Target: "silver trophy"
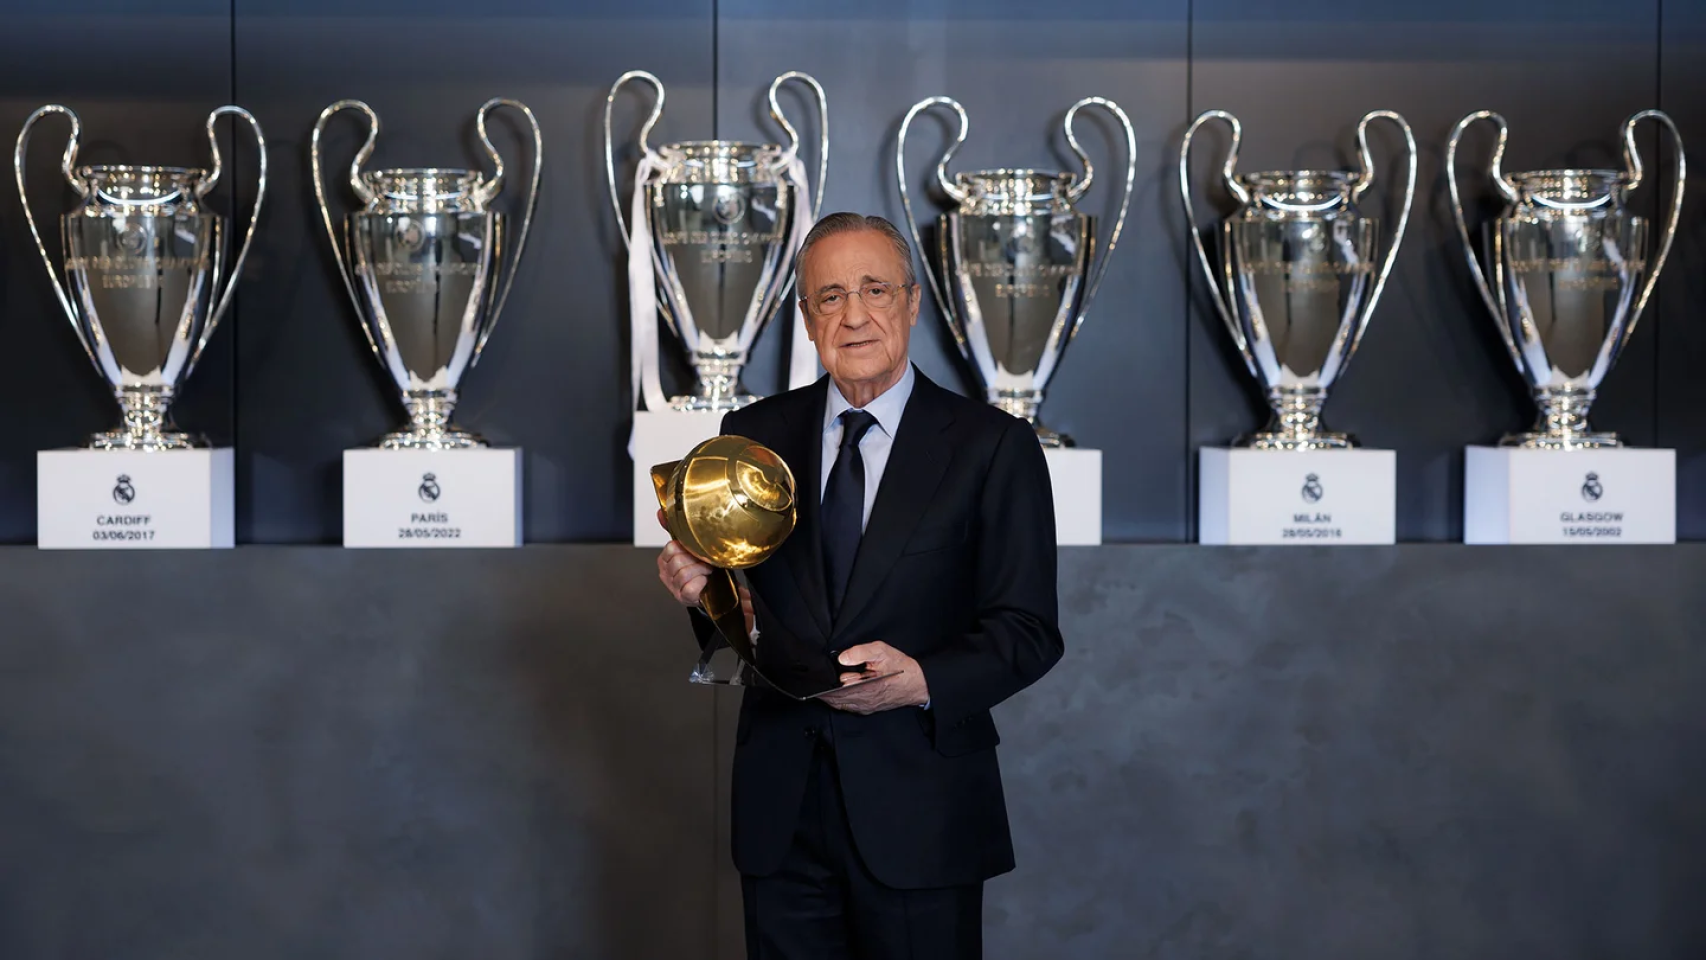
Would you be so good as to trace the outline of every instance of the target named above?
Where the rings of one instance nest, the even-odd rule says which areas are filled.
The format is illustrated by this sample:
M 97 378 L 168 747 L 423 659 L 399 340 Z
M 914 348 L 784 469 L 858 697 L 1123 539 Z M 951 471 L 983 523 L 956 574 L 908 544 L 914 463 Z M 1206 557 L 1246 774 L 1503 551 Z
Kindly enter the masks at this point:
M 59 300 L 87 354 L 115 392 L 124 417 L 121 428 L 92 436 L 86 446 L 97 449 L 168 450 L 206 445 L 200 438 L 173 430 L 168 411 L 177 390 L 195 366 L 226 309 L 253 237 L 267 185 L 267 154 L 261 127 L 251 114 L 238 106 L 220 106 L 207 117 L 206 128 L 212 156 L 212 169 L 122 165 L 76 165 L 82 127 L 75 113 L 65 106 L 51 103 L 32 112 L 16 140 L 14 173 L 27 222 Z M 81 202 L 61 219 L 64 279 L 47 252 L 30 207 L 25 184 L 25 154 L 32 128 L 43 116 L 63 113 L 72 124 L 61 170 Z M 227 264 L 227 219 L 209 209 L 205 200 L 222 176 L 222 162 L 214 127 L 223 115 L 240 116 L 252 126 L 259 151 L 259 173 L 255 199 L 242 245 Z
M 342 278 L 371 347 L 401 393 L 411 423 L 379 443 L 383 449 L 466 449 L 486 446 L 481 438 L 451 424 L 460 380 L 481 356 L 513 283 L 535 211 L 541 175 L 542 139 L 534 114 L 518 101 L 493 97 L 476 114 L 476 132 L 495 169 L 489 179 L 478 170 L 431 168 L 361 170 L 373 150 L 380 125 L 376 113 L 362 101 L 342 99 L 321 112 L 311 136 L 311 162 L 315 194 Z M 503 105 L 522 113 L 532 130 L 533 169 L 519 233 L 512 237 L 508 217 L 490 207 L 504 185 L 506 166 L 487 135 L 487 114 Z M 368 136 L 349 167 L 348 185 L 364 206 L 344 217 L 341 232 L 328 203 L 322 170 L 321 137 L 329 118 L 346 108 L 361 112 L 368 120 Z
M 1685 157 L 1680 137 L 1670 117 L 1654 109 L 1633 114 L 1622 126 L 1626 170 L 1561 169 L 1505 174 L 1500 170 L 1509 128 L 1503 116 L 1483 109 L 1464 117 L 1452 131 L 1447 150 L 1448 179 L 1454 217 L 1471 273 L 1508 349 L 1538 404 L 1539 418 L 1532 431 L 1504 436 L 1500 446 L 1559 450 L 1621 446 L 1616 434 L 1592 432 L 1586 416 L 1599 386 L 1628 341 L 1662 269 L 1678 227 L 1685 182 Z M 1668 222 L 1655 260 L 1647 262 L 1649 222 L 1628 212 L 1627 199 L 1644 178 L 1633 130 L 1644 119 L 1656 120 L 1670 131 L 1676 150 L 1675 184 Z M 1490 168 L 1492 183 L 1506 203 L 1503 211 L 1483 228 L 1482 260 L 1475 254 L 1459 191 L 1455 161 L 1463 131 L 1481 119 L 1496 123 L 1499 132 Z
M 927 262 L 925 275 L 942 314 L 991 404 L 1031 423 L 1044 447 L 1072 446 L 1071 439 L 1044 426 L 1037 417 L 1047 385 L 1081 323 L 1108 268 L 1131 199 L 1137 159 L 1134 129 L 1124 111 L 1110 99 L 1088 96 L 1068 108 L 1063 123 L 1066 140 L 1084 168 L 1084 175 L 1027 169 L 1000 169 L 948 174 L 947 164 L 967 136 L 969 121 L 963 106 L 943 95 L 915 103 L 901 122 L 895 157 L 897 181 L 909 230 L 921 250 L 925 249 L 906 184 L 905 158 L 906 135 L 915 116 L 938 104 L 953 111 L 960 122 L 957 135 L 935 165 L 935 180 L 956 207 L 939 218 L 936 237 L 940 280 Z M 1094 182 L 1094 168 L 1073 132 L 1077 112 L 1092 105 L 1110 112 L 1124 130 L 1129 161 L 1118 215 L 1103 249 L 1097 250 L 1095 218 L 1074 208 Z
M 818 212 L 828 160 L 827 106 L 822 86 L 800 71 L 784 73 L 771 83 L 768 94 L 770 112 L 789 139 L 786 146 L 713 140 L 673 143 L 654 149 L 648 139 L 664 108 L 665 88 L 656 76 L 639 70 L 623 73 L 608 93 L 604 117 L 604 146 L 610 197 L 628 252 L 632 342 L 632 385 L 637 410 L 642 397 L 648 410 L 727 411 L 754 401 L 739 381 L 753 342 L 788 298 L 796 251 Z M 617 183 L 612 113 L 618 91 L 631 80 L 642 80 L 656 88 L 657 102 L 639 134 L 640 157 L 627 218 Z M 783 114 L 776 96 L 780 86 L 791 80 L 807 85 L 816 96 L 821 130 L 816 198 L 808 185 L 796 130 Z M 697 379 L 693 393 L 666 400 L 659 379 L 657 319 L 660 312 L 687 351 Z M 796 323 L 795 352 L 800 356 L 801 336 Z
M 1354 448 L 1354 438 L 1322 430 L 1321 412 L 1331 386 L 1339 379 L 1366 331 L 1400 247 L 1414 199 L 1418 154 L 1411 128 L 1398 113 L 1373 110 L 1356 127 L 1360 169 L 1356 172 L 1317 170 L 1236 173 L 1242 126 L 1230 112 L 1210 109 L 1189 125 L 1180 148 L 1179 187 L 1198 259 L 1217 310 L 1252 375 L 1259 381 L 1273 415 L 1265 430 L 1238 438 L 1235 447 L 1275 450 L 1317 450 Z M 1192 201 L 1187 161 L 1195 131 L 1211 120 L 1222 120 L 1231 127 L 1231 144 L 1220 177 L 1239 207 L 1221 226 L 1218 271 L 1207 253 Z M 1401 128 L 1408 150 L 1408 172 L 1399 214 L 1383 258 L 1380 254 L 1379 220 L 1360 211 L 1358 201 L 1376 179 L 1367 130 L 1374 119 L 1387 119 Z

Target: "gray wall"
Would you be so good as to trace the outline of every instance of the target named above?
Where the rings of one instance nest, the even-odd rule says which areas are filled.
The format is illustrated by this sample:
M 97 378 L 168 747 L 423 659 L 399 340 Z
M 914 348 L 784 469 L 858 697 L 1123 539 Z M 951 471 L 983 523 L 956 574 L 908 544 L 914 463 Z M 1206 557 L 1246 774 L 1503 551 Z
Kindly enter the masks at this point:
M 1539 0 L 1285 4 L 1281 16 L 1267 0 L 877 1 L 835 7 L 784 0 L 497 0 L 472 6 L 443 0 L 247 0 L 59 5 L 14 0 L 0 46 L 0 129 L 12 129 L 36 103 L 61 99 L 85 113 L 94 157 L 197 163 L 199 122 L 213 104 L 233 99 L 255 110 L 272 137 L 273 195 L 235 312 L 182 400 L 180 420 L 238 448 L 241 543 L 336 543 L 340 451 L 371 442 L 402 416 L 345 303 L 309 196 L 305 144 L 318 109 L 338 97 L 365 97 L 386 122 L 374 163 L 473 165 L 472 110 L 494 93 L 519 97 L 537 109 L 546 130 L 546 184 L 537 233 L 490 351 L 465 382 L 463 418 L 497 442 L 525 448 L 526 536 L 532 542 L 624 541 L 629 535 L 624 256 L 604 195 L 598 119 L 605 89 L 622 70 L 645 66 L 669 84 L 669 107 L 656 139 L 779 137 L 761 109 L 762 88 L 783 69 L 809 68 L 829 89 L 833 148 L 826 207 L 900 213 L 890 170 L 897 120 L 913 101 L 944 92 L 964 101 L 973 124 L 957 168 L 1069 162 L 1057 125 L 1066 105 L 1087 94 L 1109 95 L 1127 108 L 1138 131 L 1138 188 L 1116 264 L 1044 407 L 1050 422 L 1105 453 L 1105 538 L 1112 542 L 1193 540 L 1196 448 L 1225 441 L 1261 421 L 1260 405 L 1190 270 L 1171 171 L 1182 126 L 1202 108 L 1228 107 L 1246 120 L 1245 166 L 1348 165 L 1355 119 L 1370 108 L 1396 108 L 1412 121 L 1423 150 L 1418 207 L 1398 268 L 1362 350 L 1328 407 L 1329 422 L 1399 454 L 1400 540 L 1460 539 L 1462 446 L 1491 440 L 1529 418 L 1528 401 L 1469 285 L 1445 207 L 1441 154 L 1450 124 L 1471 109 L 1494 106 L 1512 120 L 1511 166 L 1613 163 L 1620 119 L 1653 104 L 1671 110 L 1698 146 L 1706 129 L 1706 13 L 1682 0 Z M 0 432 L 0 543 L 34 539 L 34 453 L 101 429 L 114 415 L 53 303 L 12 197 L 0 192 L 0 330 L 11 347 L 0 396 L 13 428 Z M 1706 205 L 1695 199 L 1655 307 L 1603 391 L 1596 421 L 1638 443 L 1678 447 L 1681 535 L 1706 537 L 1706 409 L 1695 386 L 1706 355 L 1699 305 L 1706 297 Z M 930 305 L 914 351 L 928 374 L 964 391 L 970 384 Z M 30 163 L 38 211 L 66 204 L 45 136 Z M 780 388 L 781 325 L 762 337 L 748 380 L 761 393 Z M 1111 188 L 1123 149 L 1110 124 L 1093 121 L 1083 133 Z M 921 123 L 909 163 L 917 187 L 947 131 L 936 121 Z M 617 128 L 630 140 L 648 103 L 641 91 L 623 98 Z M 353 121 L 334 126 L 329 145 L 339 158 L 355 148 Z M 1649 131 L 1642 139 L 1664 174 L 1669 158 Z M 1114 191 L 1097 189 L 1085 206 L 1110 212 Z M 519 131 L 499 123 L 499 144 L 514 156 Z M 1199 159 L 1206 189 L 1214 136 Z M 686 372 L 674 356 L 666 381 Z
M 547 546 L 476 554 L 273 547 L 141 557 L 0 550 L 0 921 L 0 955 L 12 960 L 486 957 L 495 960 L 739 957 L 738 904 L 726 856 L 724 802 L 734 700 L 684 682 L 692 647 L 680 614 L 659 598 L 650 556 L 623 546 Z M 1207 549 L 1183 545 L 1066 549 L 1061 570 L 1066 658 L 1046 679 L 997 711 L 1020 869 L 988 888 L 988 954 L 996 960 L 1285 957 L 1694 957 L 1706 950 L 1698 893 L 1706 881 L 1706 715 L 1699 708 L 1706 653 L 1698 642 L 1706 548 L 1500 549 L 1415 545 L 1391 548 Z

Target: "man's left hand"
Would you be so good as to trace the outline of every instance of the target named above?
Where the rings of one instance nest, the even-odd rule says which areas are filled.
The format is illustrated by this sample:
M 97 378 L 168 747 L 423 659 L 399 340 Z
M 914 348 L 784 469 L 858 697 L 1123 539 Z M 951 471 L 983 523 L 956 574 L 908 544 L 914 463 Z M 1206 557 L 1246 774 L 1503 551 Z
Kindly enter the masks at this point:
M 930 699 L 927 683 L 918 661 L 884 642 L 878 641 L 851 647 L 841 653 L 837 661 L 844 666 L 855 667 L 863 663 L 867 674 L 894 674 L 878 680 L 858 683 L 865 675 L 858 672 L 844 672 L 840 678 L 843 685 L 856 684 L 823 695 L 821 699 L 836 709 L 860 715 L 867 715 L 899 708 L 924 706 Z

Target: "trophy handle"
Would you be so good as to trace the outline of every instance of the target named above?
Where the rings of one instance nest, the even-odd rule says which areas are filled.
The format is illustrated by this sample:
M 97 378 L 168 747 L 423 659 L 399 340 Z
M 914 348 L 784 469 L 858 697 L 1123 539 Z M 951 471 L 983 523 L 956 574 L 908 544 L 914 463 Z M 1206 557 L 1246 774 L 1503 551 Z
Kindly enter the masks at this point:
M 506 106 L 518 111 L 527 119 L 532 131 L 534 150 L 531 175 L 522 223 L 512 252 L 507 255 L 508 268 L 502 281 L 488 321 L 476 344 L 470 365 L 477 363 L 502 311 L 516 276 L 535 213 L 542 176 L 542 133 L 534 113 L 519 101 L 506 98 L 492 98 L 481 105 L 476 117 L 476 127 L 479 139 L 496 167 L 492 177 L 478 188 L 483 204 L 488 203 L 500 191 L 505 175 L 505 163 L 489 139 L 486 122 L 489 113 L 499 107 Z
M 653 153 L 649 143 L 649 136 L 662 114 L 666 95 L 664 86 L 656 76 L 644 70 L 633 70 L 622 74 L 612 86 L 607 96 L 604 114 L 604 151 L 609 195 L 619 228 L 619 234 L 625 247 L 629 244 L 629 227 L 623 216 L 621 198 L 618 191 L 614 160 L 612 117 L 614 101 L 619 89 L 631 80 L 644 80 L 657 90 L 657 98 L 652 112 L 640 131 L 639 144 L 643 152 L 649 155 Z
M 1624 123 L 1624 153 L 1629 170 L 1630 190 L 1638 189 L 1643 179 L 1644 173 L 1633 131 L 1640 121 L 1650 119 L 1660 123 L 1669 130 L 1676 154 L 1676 169 L 1669 217 L 1659 249 L 1640 293 L 1632 308 L 1631 319 L 1625 338 L 1631 334 L 1656 284 L 1678 230 L 1686 180 L 1686 162 L 1682 138 L 1672 119 L 1667 114 L 1655 109 L 1648 109 L 1635 114 Z
M 1137 163 L 1135 133 L 1128 116 L 1115 102 L 1102 97 L 1086 97 L 1073 104 L 1066 113 L 1063 125 L 1068 144 L 1083 165 L 1084 173 L 1081 182 L 1067 192 L 1069 201 L 1075 203 L 1086 194 L 1094 178 L 1094 170 L 1089 158 L 1078 142 L 1073 129 L 1073 120 L 1080 109 L 1087 106 L 1098 106 L 1110 113 L 1119 121 L 1125 133 L 1128 152 L 1128 167 L 1118 216 L 1110 233 L 1097 270 L 1090 279 L 1079 315 L 1073 329 L 1081 322 L 1095 296 L 1101 282 L 1107 271 L 1111 255 L 1122 232 L 1133 190 Z
M 267 187 L 268 165 L 266 142 L 258 120 L 248 111 L 236 105 L 226 105 L 213 110 L 207 118 L 206 127 L 213 162 L 209 176 L 195 191 L 198 199 L 205 197 L 214 187 L 222 175 L 223 163 L 216 136 L 216 123 L 220 116 L 229 114 L 246 120 L 253 130 L 258 150 L 258 177 L 257 192 L 243 241 L 227 272 L 223 268 L 223 238 L 216 238 L 215 265 L 212 286 L 214 302 L 201 336 L 186 365 L 185 376 L 193 370 L 213 333 L 230 304 L 238 278 L 254 238 Z
M 58 301 L 77 334 L 77 338 L 92 362 L 99 363 L 79 327 L 77 312 L 65 286 L 42 240 L 27 196 L 25 180 L 25 156 L 32 127 L 45 115 L 56 113 L 65 115 L 71 123 L 71 128 L 66 148 L 62 156 L 62 171 L 74 190 L 81 196 L 87 197 L 87 192 L 74 176 L 72 170 L 79 149 L 81 127 L 79 118 L 70 108 L 57 104 L 49 104 L 36 109 L 26 120 L 16 142 L 14 160 L 15 177 L 20 199 L 29 229 L 53 286 Z
M 1502 320 L 1502 312 L 1479 259 L 1467 223 L 1460 192 L 1455 161 L 1462 134 L 1475 122 L 1485 120 L 1495 123 L 1499 129 L 1491 165 L 1491 175 L 1498 190 L 1512 204 L 1519 202 L 1519 195 L 1502 173 L 1501 165 L 1508 137 L 1508 122 L 1500 115 L 1490 110 L 1480 110 L 1467 115 L 1456 124 L 1448 140 L 1446 158 L 1446 173 L 1453 217 L 1476 288 L 1495 320 L 1512 359 L 1521 368 L 1522 361 L 1521 352 L 1511 332 Z
M 1418 167 L 1418 148 L 1411 128 L 1400 114 L 1387 110 L 1376 110 L 1365 115 L 1359 123 L 1357 133 L 1359 157 L 1362 172 L 1354 191 L 1358 196 L 1371 185 L 1375 178 L 1375 170 L 1367 133 L 1370 123 L 1377 119 L 1386 119 L 1397 125 L 1403 133 L 1408 153 L 1408 167 L 1401 211 L 1393 230 L 1387 253 L 1383 260 L 1373 288 L 1362 310 L 1346 356 L 1353 354 L 1371 318 L 1399 252 L 1413 205 Z
M 910 124 L 917 115 L 933 106 L 940 105 L 952 108 L 959 120 L 958 133 L 936 165 L 936 177 L 946 193 L 957 203 L 963 202 L 968 195 L 953 185 L 946 172 L 947 163 L 965 139 L 969 128 L 969 119 L 962 105 L 950 97 L 938 96 L 920 101 L 908 110 L 900 126 L 895 157 L 897 182 L 909 231 L 923 261 L 923 271 L 945 322 L 950 320 L 952 316 L 945 289 L 946 279 L 938 280 L 929 258 L 925 253 L 920 231 L 916 221 L 906 181 L 905 162 L 905 146 Z
M 1199 115 L 1187 128 L 1181 143 L 1178 176 L 1180 195 L 1184 206 L 1191 237 L 1203 275 L 1208 281 L 1210 294 L 1218 312 L 1248 365 L 1255 369 L 1248 343 L 1233 314 L 1226 292 L 1230 287 L 1231 263 L 1222 264 L 1227 285 L 1223 287 L 1210 262 L 1194 210 L 1189 183 L 1189 154 L 1194 135 L 1201 126 L 1211 120 L 1222 120 L 1230 126 L 1232 141 L 1221 171 L 1224 184 L 1241 206 L 1248 204 L 1250 195 L 1234 178 L 1241 140 L 1241 124 L 1232 113 L 1222 110 L 1208 110 Z
M 777 168 L 785 168 L 798 152 L 799 138 L 796 130 L 784 115 L 777 98 L 778 89 L 787 81 L 795 80 L 809 86 L 815 95 L 819 113 L 820 128 L 818 178 L 812 193 L 813 201 L 811 215 L 814 223 L 821 210 L 829 156 L 829 133 L 827 115 L 827 101 L 824 89 L 812 76 L 799 71 L 790 71 L 777 77 L 769 87 L 768 100 L 771 115 L 788 135 L 790 146 L 785 150 Z
M 361 166 L 371 155 L 381 123 L 375 112 L 363 101 L 348 99 L 335 102 L 322 111 L 312 131 L 310 155 L 314 193 L 343 283 L 360 319 L 368 315 L 355 287 L 347 260 L 345 244 L 341 242 L 330 211 L 324 184 L 320 147 L 324 127 L 331 116 L 345 109 L 354 109 L 364 114 L 369 121 L 369 131 L 365 143 L 358 151 L 349 168 L 349 182 L 365 205 L 376 197 L 362 182 L 359 175 Z M 383 359 L 383 354 L 364 320 L 359 325 L 376 355 Z

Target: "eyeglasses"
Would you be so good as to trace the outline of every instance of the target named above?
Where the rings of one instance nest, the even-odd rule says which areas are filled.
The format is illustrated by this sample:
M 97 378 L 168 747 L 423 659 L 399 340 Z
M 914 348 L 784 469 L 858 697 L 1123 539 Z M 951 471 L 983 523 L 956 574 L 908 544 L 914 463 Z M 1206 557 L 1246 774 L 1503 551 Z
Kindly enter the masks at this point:
M 894 306 L 903 291 L 909 289 L 909 285 L 886 282 L 867 283 L 855 291 L 832 289 L 799 299 L 807 304 L 815 315 L 827 317 L 837 316 L 844 312 L 852 297 L 858 296 L 869 311 L 885 311 Z

